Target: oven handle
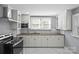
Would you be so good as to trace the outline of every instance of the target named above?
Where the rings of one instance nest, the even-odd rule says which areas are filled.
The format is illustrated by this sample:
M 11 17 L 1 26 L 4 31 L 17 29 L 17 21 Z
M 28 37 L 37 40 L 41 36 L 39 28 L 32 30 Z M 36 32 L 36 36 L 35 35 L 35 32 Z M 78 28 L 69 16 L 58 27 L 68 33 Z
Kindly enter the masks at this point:
M 14 44 L 13 43 L 13 47 L 17 45 L 18 44 L 24 40 L 21 40 L 19 41 Z

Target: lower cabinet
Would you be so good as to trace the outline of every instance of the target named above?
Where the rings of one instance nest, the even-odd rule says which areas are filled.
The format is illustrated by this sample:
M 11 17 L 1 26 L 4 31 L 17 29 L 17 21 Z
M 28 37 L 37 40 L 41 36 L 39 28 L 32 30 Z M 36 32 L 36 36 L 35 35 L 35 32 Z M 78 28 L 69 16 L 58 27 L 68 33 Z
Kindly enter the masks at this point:
M 47 36 L 42 36 L 40 37 L 41 41 L 41 47 L 47 47 L 47 43 L 48 39 Z
M 55 36 L 52 36 L 48 38 L 48 42 L 46 43 L 48 43 L 48 47 L 53 47 L 57 45 L 56 43 L 56 39 Z
M 48 38 L 48 47 L 64 47 L 64 36 L 50 36 L 52 37 Z
M 30 37 L 25 37 L 24 35 L 23 40 L 24 40 L 23 43 L 23 47 L 30 47 Z
M 36 43 L 36 37 L 31 37 L 30 42 L 29 43 L 30 47 L 36 47 L 37 46 Z
M 42 45 L 41 39 L 38 37 L 37 36 L 35 43 L 36 41 L 36 47 L 41 47 Z
M 47 36 L 43 36 L 39 35 L 41 36 L 34 35 L 31 35 L 24 37 L 24 47 L 64 47 L 64 36 L 62 35 L 55 35 Z

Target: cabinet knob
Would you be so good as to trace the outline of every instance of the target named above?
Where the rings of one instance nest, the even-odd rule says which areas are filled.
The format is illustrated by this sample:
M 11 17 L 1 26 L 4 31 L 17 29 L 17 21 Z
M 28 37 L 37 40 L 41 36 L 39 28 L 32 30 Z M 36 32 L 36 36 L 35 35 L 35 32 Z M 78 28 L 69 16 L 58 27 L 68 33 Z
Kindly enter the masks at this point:
M 48 39 L 47 38 L 47 40 L 48 40 Z
M 36 40 L 35 38 L 34 40 Z

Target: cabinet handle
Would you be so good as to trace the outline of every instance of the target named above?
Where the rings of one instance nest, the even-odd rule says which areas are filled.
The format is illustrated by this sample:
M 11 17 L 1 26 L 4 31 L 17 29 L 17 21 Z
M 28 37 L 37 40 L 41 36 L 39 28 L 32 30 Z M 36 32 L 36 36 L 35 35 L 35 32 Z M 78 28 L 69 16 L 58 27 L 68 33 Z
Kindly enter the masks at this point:
M 35 38 L 34 40 L 36 40 Z

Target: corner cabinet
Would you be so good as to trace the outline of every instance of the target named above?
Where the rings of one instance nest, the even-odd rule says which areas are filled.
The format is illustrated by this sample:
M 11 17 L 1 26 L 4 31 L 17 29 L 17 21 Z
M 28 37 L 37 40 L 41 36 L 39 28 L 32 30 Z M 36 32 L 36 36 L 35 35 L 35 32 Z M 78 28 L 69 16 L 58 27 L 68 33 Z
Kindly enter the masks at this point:
M 64 35 L 26 35 L 28 36 L 24 36 L 24 47 L 64 47 Z
M 65 11 L 60 13 L 58 17 L 58 29 L 63 30 L 71 30 L 71 21 L 72 13 L 70 9 L 66 10 Z

